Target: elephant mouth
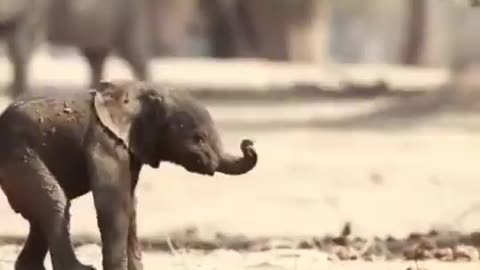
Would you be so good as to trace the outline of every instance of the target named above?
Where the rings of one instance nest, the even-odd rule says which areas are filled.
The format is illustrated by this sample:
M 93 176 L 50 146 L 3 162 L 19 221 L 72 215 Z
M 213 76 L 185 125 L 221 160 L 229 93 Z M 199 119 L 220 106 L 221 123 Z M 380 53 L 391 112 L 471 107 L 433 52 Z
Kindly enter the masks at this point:
M 193 163 L 189 163 L 189 165 L 183 167 L 187 170 L 187 171 L 204 175 L 213 176 L 215 175 L 215 169 L 209 166 L 205 166 L 203 165 L 199 162 L 195 162 Z
M 212 170 L 208 168 L 203 168 L 195 167 L 197 168 L 191 167 L 185 167 L 186 170 L 193 173 L 196 173 L 204 175 L 213 176 L 215 175 L 215 171 Z

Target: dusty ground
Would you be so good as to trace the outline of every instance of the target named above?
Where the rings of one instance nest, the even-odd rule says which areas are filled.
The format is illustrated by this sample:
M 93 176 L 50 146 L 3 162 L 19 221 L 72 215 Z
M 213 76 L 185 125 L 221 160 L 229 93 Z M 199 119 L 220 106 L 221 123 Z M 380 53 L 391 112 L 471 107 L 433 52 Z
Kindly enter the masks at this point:
M 162 242 L 168 234 L 175 240 L 180 237 L 174 232 L 194 227 L 198 233 L 197 237 L 208 242 L 218 238 L 218 232 L 228 235 L 240 235 L 245 239 L 268 236 L 301 237 L 322 237 L 328 234 L 337 235 L 346 221 L 352 224 L 353 235 L 371 239 L 375 236 L 385 239 L 389 235 L 397 238 L 406 237 L 412 232 L 427 232 L 433 228 L 468 233 L 479 230 L 480 224 L 480 170 L 478 163 L 480 148 L 480 114 L 449 110 L 448 96 L 437 96 L 418 99 L 394 99 L 323 101 L 244 104 L 208 103 L 210 110 L 219 123 L 227 148 L 238 153 L 240 140 L 245 137 L 254 138 L 260 157 L 258 167 L 249 174 L 239 177 L 216 176 L 212 178 L 190 174 L 181 168 L 163 163 L 160 170 L 144 169 L 138 190 L 139 204 L 139 233 L 143 240 Z M 405 269 L 416 266 L 413 261 L 341 262 L 328 260 L 326 252 L 311 249 L 238 252 L 218 250 L 208 254 L 192 254 L 174 257 L 166 253 L 148 252 L 145 256 L 146 269 L 173 268 L 248 269 Z M 99 240 L 90 194 L 73 202 L 72 238 Z M 27 223 L 11 211 L 2 194 L 0 198 L 1 235 L 5 241 L 25 237 Z M 473 269 L 478 263 L 423 261 L 418 266 L 430 269 Z M 18 251 L 18 245 L 4 245 L 0 250 L 0 269 L 12 269 L 11 262 Z M 99 265 L 99 247 L 94 245 L 79 246 L 79 253 L 83 261 Z M 52 76 L 57 70 L 41 76 Z
M 283 250 L 272 252 L 264 252 L 238 253 L 233 251 L 219 250 L 207 255 L 195 253 L 184 255 L 173 256 L 165 253 L 146 253 L 143 258 L 146 269 L 213 270 L 221 269 L 238 270 L 248 269 L 257 270 L 326 270 L 342 269 L 371 270 L 402 269 L 400 270 L 429 269 L 441 270 L 454 269 L 465 270 L 478 269 L 478 262 L 441 262 L 433 260 L 417 262 L 409 261 L 384 261 L 380 262 L 350 261 L 328 261 L 323 253 L 293 250 Z M 89 264 L 101 269 L 100 254 L 99 248 L 95 246 L 86 246 L 76 251 L 83 262 Z M 13 246 L 5 246 L 2 253 L 12 258 L 16 252 L 17 247 Z M 13 269 L 10 262 L 0 262 L 0 269 L 5 270 Z M 47 263 L 47 270 L 52 269 Z

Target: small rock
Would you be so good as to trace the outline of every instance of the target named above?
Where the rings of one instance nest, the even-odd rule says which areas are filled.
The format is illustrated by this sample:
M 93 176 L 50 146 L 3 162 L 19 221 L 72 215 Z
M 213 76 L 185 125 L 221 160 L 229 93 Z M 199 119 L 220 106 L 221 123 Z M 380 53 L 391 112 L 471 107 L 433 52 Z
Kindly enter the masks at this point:
M 250 250 L 257 251 L 266 251 L 276 249 L 291 249 L 299 245 L 294 242 L 294 241 L 287 239 L 270 239 L 265 241 L 261 241 L 252 245 L 251 244 Z
M 343 236 L 338 236 L 340 237 L 335 237 L 332 239 L 333 243 L 338 244 L 336 245 L 346 246 L 348 245 L 348 241 L 349 242 L 347 237 Z
M 434 257 L 443 261 L 449 261 L 453 260 L 454 256 L 453 251 L 451 248 L 438 248 L 440 249 L 436 249 L 433 251 L 433 255 Z
M 454 256 L 455 259 L 459 260 L 478 261 L 480 256 L 478 249 L 473 246 L 461 245 L 459 245 L 454 248 L 453 252 Z
M 298 245 L 298 248 L 301 249 L 311 249 L 315 248 L 315 244 L 311 241 L 307 240 L 301 240 Z
M 358 252 L 352 248 L 343 246 L 333 246 L 331 252 L 340 260 L 355 260 L 359 259 Z
M 413 246 L 408 248 L 404 251 L 404 255 L 407 260 L 422 260 L 431 259 L 434 257 L 433 254 L 432 250 L 423 248 L 417 245 L 415 245 Z
M 312 238 L 312 242 L 315 247 L 315 248 L 319 249 L 323 249 L 325 247 L 325 243 L 324 243 L 323 239 L 320 238 L 315 236 L 315 237 Z
M 370 180 L 373 184 L 380 185 L 384 183 L 384 180 L 381 174 L 376 172 L 372 172 L 370 175 Z
M 367 254 L 363 256 L 366 261 L 372 262 L 385 261 L 387 259 L 385 255 L 384 255 Z
M 415 267 L 410 266 L 405 269 L 406 270 L 428 270 L 427 268 L 415 266 Z

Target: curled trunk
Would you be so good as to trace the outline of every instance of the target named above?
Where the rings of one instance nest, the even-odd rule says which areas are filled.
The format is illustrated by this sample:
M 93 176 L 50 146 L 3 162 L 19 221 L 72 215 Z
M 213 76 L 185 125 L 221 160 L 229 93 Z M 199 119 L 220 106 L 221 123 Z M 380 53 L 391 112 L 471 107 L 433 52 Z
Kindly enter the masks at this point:
M 239 157 L 224 153 L 221 157 L 220 160 L 219 166 L 217 170 L 219 172 L 230 175 L 237 175 L 244 174 L 253 169 L 256 165 L 258 157 L 256 152 L 253 146 L 253 142 L 249 140 L 243 140 L 241 144 L 241 149 L 244 157 Z

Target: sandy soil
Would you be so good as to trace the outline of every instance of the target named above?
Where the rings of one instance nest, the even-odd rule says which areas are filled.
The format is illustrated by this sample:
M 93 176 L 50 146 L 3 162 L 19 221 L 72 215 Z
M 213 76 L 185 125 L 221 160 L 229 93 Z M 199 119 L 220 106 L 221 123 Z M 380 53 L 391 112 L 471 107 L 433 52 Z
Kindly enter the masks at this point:
M 266 90 L 263 86 L 280 85 L 290 85 L 295 82 L 313 83 L 328 86 L 336 86 L 344 80 L 351 80 L 371 83 L 380 78 L 399 87 L 422 87 L 441 84 L 448 80 L 450 75 L 448 71 L 442 68 L 407 68 L 400 66 L 373 64 L 349 65 L 339 65 L 291 64 L 253 59 L 245 59 L 227 60 L 203 58 L 157 58 L 151 60 L 152 79 L 156 81 L 165 81 L 197 86 L 201 85 L 213 87 L 237 86 L 252 87 L 262 90 Z M 49 54 L 46 46 L 42 46 L 35 53 L 31 61 L 31 85 L 47 84 L 54 85 L 87 85 L 89 78 L 89 71 L 85 60 L 74 50 L 69 50 L 63 55 L 54 58 Z M 110 57 L 106 63 L 105 78 L 123 78 L 132 77 L 132 73 L 123 60 L 117 57 Z M 0 57 L 0 82 L 9 82 L 12 72 L 8 60 L 4 57 Z M 222 90 L 228 91 L 228 87 Z
M 192 253 L 182 253 L 175 256 L 165 253 L 154 252 L 152 253 L 145 253 L 143 259 L 145 269 L 218 270 L 216 269 L 237 270 L 249 269 L 256 270 L 330 270 L 337 269 L 348 270 L 352 269 L 361 270 L 383 270 L 390 269 L 394 270 L 421 269 L 432 269 L 437 270 L 456 269 L 463 270 L 478 269 L 478 262 L 457 262 L 453 263 L 434 261 L 435 260 L 417 262 L 409 261 L 384 261 L 376 262 L 354 261 L 328 261 L 326 255 L 319 252 L 291 250 L 281 250 L 265 252 L 245 253 L 239 253 L 234 251 L 218 250 L 208 254 L 190 252 Z M 77 250 L 80 260 L 84 263 L 89 264 L 101 269 L 100 250 L 99 246 L 85 246 Z M 0 261 L 0 270 L 13 270 L 12 262 L 7 260 L 13 259 L 18 247 L 14 246 L 5 246 L 0 250 L 4 256 L 4 262 Z M 47 257 L 46 264 L 47 269 L 51 270 L 50 261 Z
M 360 101 L 258 104 L 208 104 L 221 129 L 227 148 L 239 154 L 239 141 L 245 137 L 254 138 L 260 157 L 258 167 L 247 175 L 236 177 L 218 175 L 213 178 L 190 174 L 175 165 L 163 164 L 159 170 L 144 168 L 137 193 L 139 198 L 139 233 L 142 239 L 152 239 L 171 235 L 173 231 L 188 227 L 195 227 L 203 238 L 213 238 L 217 232 L 243 235 L 247 237 L 270 236 L 295 236 L 337 234 L 345 222 L 351 222 L 354 234 L 367 237 L 392 235 L 398 237 L 406 236 L 413 231 L 427 231 L 434 227 L 468 232 L 478 230 L 480 225 L 480 200 L 478 196 L 480 169 L 477 162 L 480 149 L 480 118 L 477 114 L 456 113 L 446 109 L 439 104 L 418 104 L 412 100 L 395 101 L 380 99 L 372 101 Z M 413 262 L 388 262 L 366 263 L 328 261 L 324 253 L 311 251 L 290 251 L 293 255 L 266 253 L 239 253 L 220 250 L 208 255 L 189 254 L 187 268 L 284 269 L 404 269 L 415 266 Z M 99 239 L 91 197 L 89 194 L 73 202 L 72 237 L 89 236 Z M 27 224 L 20 216 L 13 214 L 2 193 L 0 199 L 0 235 L 24 237 L 27 231 Z M 173 257 L 165 253 L 146 253 L 145 258 L 147 269 L 186 267 L 181 257 Z M 0 269 L 12 269 L 10 260 L 15 258 L 19 246 L 3 246 L 0 250 Z M 99 264 L 99 250 L 97 246 L 82 246 L 79 252 L 85 262 Z M 453 267 L 450 263 L 422 262 L 420 266 L 432 269 L 445 269 Z M 475 264 L 455 263 L 455 269 L 473 269 Z

